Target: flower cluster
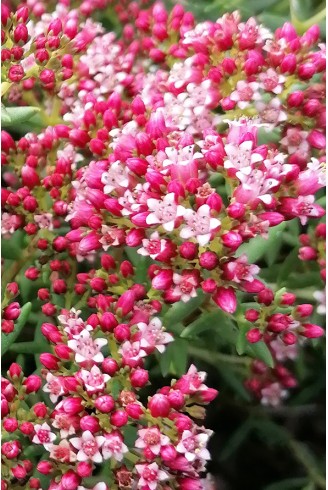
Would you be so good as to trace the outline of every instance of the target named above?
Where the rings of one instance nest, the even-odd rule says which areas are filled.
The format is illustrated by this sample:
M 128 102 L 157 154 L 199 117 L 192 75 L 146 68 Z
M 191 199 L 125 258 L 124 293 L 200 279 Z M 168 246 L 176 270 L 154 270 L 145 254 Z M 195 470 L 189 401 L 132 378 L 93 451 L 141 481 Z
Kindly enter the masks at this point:
M 186 303 L 201 296 L 209 309 L 219 308 L 232 318 L 250 296 L 255 307 L 244 309 L 245 339 L 251 344 L 264 343 L 273 358 L 273 368 L 255 358 L 245 385 L 264 404 L 277 405 L 297 381 L 283 363 L 294 358 L 306 338 L 320 337 L 324 330 L 311 322 L 312 305 L 297 305 L 294 293 L 274 291 L 260 279 L 260 267 L 249 260 L 244 247 L 256 237 L 268 237 L 274 228 L 296 218 L 303 225 L 324 215 L 324 209 L 315 202 L 315 195 L 324 185 L 325 151 L 324 46 L 318 42 L 320 32 L 315 25 L 300 37 L 289 22 L 272 33 L 251 18 L 244 23 L 236 11 L 215 21 L 196 24 L 192 15 L 177 4 L 169 14 L 159 2 L 144 10 L 133 1 L 114 6 L 123 31 L 120 39 L 89 17 L 95 10 L 109 6 L 106 0 L 84 0 L 79 7 L 30 0 L 15 12 L 3 5 L 2 18 L 5 105 L 37 106 L 42 127 L 15 139 L 9 131 L 2 131 L 2 163 L 4 167 L 2 197 L 2 231 L 7 250 L 5 278 L 7 287 L 3 304 L 3 334 L 15 333 L 26 314 L 17 275 L 34 284 L 37 297 L 32 304 L 47 320 L 40 329 L 52 351 L 39 354 L 40 371 L 25 377 L 18 363 L 11 365 L 3 389 L 3 413 L 6 438 L 2 451 L 5 461 L 4 490 L 14 485 L 39 489 L 42 485 L 22 447 L 23 435 L 41 457 L 36 470 L 51 479 L 50 490 L 76 490 L 118 488 L 200 490 L 200 476 L 210 455 L 206 447 L 210 432 L 194 421 L 205 417 L 201 405 L 213 400 L 217 392 L 204 385 L 205 374 L 192 365 L 187 373 L 145 400 L 149 379 L 149 355 L 162 355 L 174 337 L 163 328 L 161 315 L 163 304 Z M 317 260 L 324 276 L 324 226 L 318 223 L 314 235 L 301 235 L 300 260 Z M 23 405 L 25 396 L 36 392 L 48 401 Z M 12 240 L 20 242 L 21 255 L 9 250 Z M 146 274 L 138 274 L 138 261 L 145 265 Z

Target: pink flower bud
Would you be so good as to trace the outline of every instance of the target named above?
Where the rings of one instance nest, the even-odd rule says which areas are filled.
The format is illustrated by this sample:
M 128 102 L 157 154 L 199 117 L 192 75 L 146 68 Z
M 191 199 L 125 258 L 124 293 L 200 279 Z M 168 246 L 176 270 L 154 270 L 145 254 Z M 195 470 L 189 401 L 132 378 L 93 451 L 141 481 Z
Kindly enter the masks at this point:
M 304 80 L 308 80 L 312 78 L 316 71 L 316 68 L 314 64 L 307 62 L 309 63 L 305 63 L 299 66 L 298 70 L 298 74 L 301 79 Z
M 14 326 L 15 328 L 14 322 L 13 320 L 9 320 L 3 319 L 1 325 L 1 331 L 6 334 L 8 334 L 14 331 Z
M 30 375 L 24 380 L 23 385 L 24 386 L 26 387 L 26 393 L 32 393 L 36 392 L 40 389 L 42 382 L 40 377 L 36 375 Z
M 144 412 L 143 406 L 138 403 L 130 403 L 126 405 L 125 410 L 129 417 L 134 418 L 132 419 L 138 420 L 140 419 Z
M 170 403 L 168 399 L 165 395 L 161 394 L 156 394 L 149 400 L 148 404 L 148 408 L 150 411 L 152 416 L 155 417 L 167 417 L 170 411 L 171 407 Z
M 121 324 L 114 328 L 114 335 L 115 339 L 119 342 L 124 342 L 124 341 L 129 339 L 131 335 L 130 326 L 124 323 L 121 323 Z
M 144 230 L 136 229 L 131 229 L 127 234 L 125 239 L 126 243 L 127 246 L 132 247 L 136 247 L 140 245 L 141 245 L 142 241 L 145 237 L 145 233 Z
M 301 332 L 300 333 L 301 335 L 307 338 L 317 338 L 323 336 L 325 332 L 323 328 L 317 325 L 313 324 L 304 324 L 301 326 L 305 329 Z
M 130 379 L 132 386 L 136 388 L 140 388 L 144 386 L 148 383 L 149 378 L 149 374 L 147 370 L 139 368 L 131 373 L 130 374 Z
M 301 247 L 299 250 L 299 255 L 300 260 L 305 261 L 309 261 L 316 260 L 317 256 L 317 252 L 314 248 L 307 246 L 305 247 Z
M 260 214 L 259 213 L 259 218 L 263 220 L 264 221 L 269 221 L 270 226 L 275 226 L 281 223 L 285 220 L 285 217 L 281 214 L 277 212 L 265 212 Z
M 302 103 L 304 99 L 304 95 L 303 91 L 296 91 L 288 95 L 287 102 L 290 107 L 299 107 Z
M 114 408 L 115 406 L 115 402 L 112 396 L 108 395 L 104 395 L 99 397 L 95 400 L 95 406 L 99 411 L 103 413 L 107 413 L 111 412 Z
M 15 432 L 18 428 L 18 423 L 17 419 L 10 417 L 12 418 L 8 418 L 3 421 L 3 428 L 6 430 L 4 431 L 10 432 L 8 433 Z
M 131 262 L 127 260 L 124 260 L 120 265 L 120 271 L 124 277 L 133 276 L 134 274 L 134 270 L 133 266 Z
M 166 290 L 170 288 L 172 286 L 173 282 L 173 271 L 168 269 L 162 269 L 152 280 L 152 287 L 157 290 Z
M 40 271 L 35 267 L 29 267 L 25 272 L 24 274 L 26 278 L 33 281 L 37 279 L 38 279 L 39 275 L 40 275 Z
M 97 249 L 101 248 L 101 243 L 99 242 L 100 236 L 98 236 L 95 232 L 91 232 L 83 238 L 80 242 L 78 246 L 78 251 L 83 255 L 85 255 L 92 251 L 99 250 Z
M 192 242 L 184 242 L 179 248 L 179 252 L 182 257 L 188 259 L 188 260 L 192 260 L 196 257 L 198 252 L 198 248 L 196 244 Z
M 295 72 L 297 64 L 297 59 L 295 54 L 294 53 L 290 53 L 285 56 L 282 61 L 280 65 L 280 69 L 282 73 L 285 73 L 292 74 Z
M 290 332 L 286 332 L 282 334 L 282 338 L 283 342 L 287 345 L 292 345 L 296 344 L 297 340 L 297 336 L 294 333 Z
M 215 280 L 210 278 L 207 278 L 209 279 L 205 279 L 201 284 L 201 286 L 202 290 L 206 293 L 210 293 L 211 294 L 215 292 L 217 288 L 217 284 Z
M 127 424 L 128 420 L 128 416 L 125 410 L 117 410 L 111 414 L 110 421 L 111 424 L 117 427 L 121 427 Z
M 12 363 L 9 368 L 8 373 L 8 374 L 12 379 L 16 379 L 20 377 L 23 373 L 22 368 L 19 364 L 16 363 Z
M 71 415 L 75 415 L 79 413 L 83 410 L 82 399 L 77 397 L 68 397 L 62 401 L 62 403 L 61 407 L 65 413 Z
M 237 307 L 237 301 L 235 292 L 233 288 L 231 287 L 218 287 L 213 297 L 214 302 L 224 311 L 231 314 L 235 312 Z
M 273 302 L 274 298 L 274 294 L 272 290 L 267 288 L 264 288 L 263 290 L 258 293 L 258 297 L 257 298 L 259 303 L 263 304 L 267 306 L 268 306 Z
M 56 326 L 52 324 L 48 323 L 43 323 L 41 326 L 41 331 L 44 336 L 51 342 L 55 344 L 61 342 L 62 340 L 62 335 Z
M 82 478 L 87 478 L 91 476 L 92 474 L 93 468 L 92 463 L 82 461 L 84 462 L 79 462 L 76 467 L 76 471 L 78 475 Z
M 55 350 L 55 354 L 60 358 L 65 360 L 69 360 L 71 356 L 72 352 L 72 350 L 65 344 L 57 344 L 54 349 Z
M 82 417 L 80 421 L 80 426 L 83 431 L 90 431 L 91 433 L 95 433 L 99 431 L 100 429 L 99 420 L 95 417 L 88 415 L 83 417 Z
M 9 70 L 8 73 L 8 77 L 10 81 L 14 82 L 18 83 L 17 82 L 21 81 L 25 74 L 24 71 L 23 67 L 19 65 L 12 65 Z M 22 171 L 22 177 L 23 175 L 23 169 Z
M 59 369 L 59 365 L 60 359 L 59 359 L 55 356 L 53 354 L 47 353 L 41 353 L 39 358 L 41 363 L 48 369 L 51 370 L 57 370 Z
M 133 308 L 135 304 L 135 294 L 132 290 L 128 290 L 123 293 L 118 300 L 116 304 L 116 310 L 117 312 L 121 312 L 122 316 L 124 316 L 128 314 Z
M 81 477 L 76 474 L 73 470 L 68 470 L 62 477 L 60 482 L 63 489 L 64 490 L 75 490 L 78 488 L 79 484 L 81 481 Z
M 119 367 L 117 361 L 113 359 L 108 357 L 107 359 L 106 357 L 102 363 L 101 368 L 103 372 L 112 376 L 118 371 Z
M 163 461 L 166 462 L 171 461 L 175 459 L 177 455 L 177 452 L 174 446 L 171 444 L 172 445 L 162 446 L 161 449 L 160 454 Z
M 40 461 L 37 466 L 37 472 L 38 470 L 41 474 L 48 475 L 53 470 L 53 466 L 51 462 L 47 461 Z
M 11 468 L 11 472 L 15 478 L 19 479 L 23 479 L 26 478 L 27 474 L 27 472 L 23 465 L 18 465 L 15 467 Z
M 236 202 L 231 204 L 227 207 L 227 212 L 230 217 L 234 219 L 239 219 L 243 217 L 245 213 L 245 205 L 241 203 Z
M 219 260 L 216 254 L 216 253 L 209 251 L 202 253 L 199 258 L 199 262 L 201 266 L 202 267 L 207 270 L 211 270 L 215 269 L 218 265 L 219 264 Z
M 304 318 L 307 317 L 311 316 L 313 312 L 313 306 L 310 304 L 302 304 L 297 306 L 295 312 L 296 310 L 297 315 Z
M 311 146 L 317 149 L 322 150 L 320 149 L 325 149 L 326 145 L 326 139 L 325 134 L 320 132 L 316 130 L 312 130 L 309 135 L 307 139 Z
M 262 336 L 262 335 L 261 331 L 257 328 L 253 328 L 246 333 L 246 337 L 249 342 L 252 343 L 256 343 L 261 340 Z
M 4 308 L 3 313 L 3 318 L 5 318 L 7 320 L 16 320 L 19 318 L 21 310 L 20 311 L 20 306 L 18 302 L 14 302 Z
M 234 231 L 230 231 L 227 233 L 223 234 L 221 238 L 222 240 L 223 245 L 229 248 L 233 251 L 237 250 L 240 245 L 242 244 L 243 240 L 241 236 L 238 232 Z
M 47 415 L 48 411 L 47 406 L 42 402 L 38 402 L 40 403 L 35 404 L 33 408 L 33 410 L 35 414 L 38 418 L 43 418 Z
M 179 390 L 172 390 L 174 391 L 170 391 L 167 396 L 171 406 L 173 408 L 176 410 L 181 410 L 185 403 L 185 399 L 183 393 Z

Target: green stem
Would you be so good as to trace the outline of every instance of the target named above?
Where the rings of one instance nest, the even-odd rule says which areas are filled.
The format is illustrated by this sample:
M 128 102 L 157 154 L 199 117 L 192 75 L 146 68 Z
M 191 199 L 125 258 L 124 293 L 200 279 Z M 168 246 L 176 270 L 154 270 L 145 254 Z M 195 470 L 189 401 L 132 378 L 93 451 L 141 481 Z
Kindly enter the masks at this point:
M 250 364 L 251 360 L 247 357 L 241 357 L 214 352 L 204 349 L 192 346 L 189 346 L 188 351 L 190 355 L 198 358 L 205 361 L 209 364 L 216 366 L 217 363 L 227 363 L 235 365 L 240 364 L 247 366 Z
M 317 469 L 307 457 L 306 453 L 302 449 L 302 445 L 297 441 L 292 439 L 289 441 L 289 445 L 295 457 L 303 466 L 307 472 L 312 481 L 314 482 L 317 487 L 324 490 L 326 486 L 325 478 L 318 473 Z

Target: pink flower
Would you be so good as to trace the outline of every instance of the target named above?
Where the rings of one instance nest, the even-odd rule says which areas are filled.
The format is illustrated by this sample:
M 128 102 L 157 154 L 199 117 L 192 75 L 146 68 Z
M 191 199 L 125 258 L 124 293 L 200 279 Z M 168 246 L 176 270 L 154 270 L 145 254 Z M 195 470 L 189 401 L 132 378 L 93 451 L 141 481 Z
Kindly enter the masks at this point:
M 161 353 L 163 353 L 165 349 L 165 344 L 173 341 L 174 340 L 172 335 L 166 332 L 164 328 L 160 319 L 156 317 L 151 320 L 149 324 L 143 323 L 138 323 L 138 328 L 141 333 L 140 342 L 140 347 L 146 350 L 155 348 Z
M 52 220 L 53 222 L 53 217 L 51 213 L 42 213 L 44 214 L 35 215 L 34 218 L 35 221 L 38 225 L 40 229 L 44 229 L 45 228 L 52 232 L 53 228 L 53 225 Z
M 169 478 L 168 473 L 160 469 L 157 463 L 153 463 L 149 464 L 145 463 L 146 464 L 137 464 L 135 467 L 139 475 L 138 488 L 144 488 L 154 490 L 158 487 L 158 483 Z
M 226 144 L 224 147 L 228 158 L 224 160 L 224 168 L 228 169 L 241 170 L 245 174 L 249 175 L 252 170 L 253 164 L 263 161 L 262 155 L 253 150 L 253 143 L 251 140 L 247 140 L 237 145 L 230 143 Z
M 261 390 L 261 403 L 266 406 L 270 405 L 274 407 L 279 405 L 283 399 L 287 397 L 287 391 L 283 389 L 281 385 L 277 382 L 269 385 Z
M 105 442 L 105 437 L 101 436 L 95 436 L 89 431 L 84 431 L 81 437 L 78 437 L 70 439 L 70 443 L 79 451 L 77 455 L 77 461 L 86 461 L 90 460 L 96 463 L 100 463 L 104 460 L 99 450 Z
M 43 425 L 37 424 L 34 426 L 35 434 L 32 440 L 33 443 L 45 445 L 51 443 L 56 439 L 56 435 L 55 434 L 51 432 L 50 426 L 46 423 L 41 424 Z
M 71 450 L 71 446 L 69 442 L 66 440 L 61 440 L 58 445 L 52 444 L 48 444 L 47 443 L 46 448 L 50 453 L 50 458 L 54 459 L 57 461 L 64 463 L 72 462 L 76 461 L 76 453 L 75 453 Z
M 236 90 L 231 93 L 230 98 L 231 100 L 235 101 L 240 109 L 244 109 L 248 106 L 250 101 L 255 100 L 259 100 L 260 96 L 258 92 L 259 84 L 256 82 L 247 82 L 243 80 L 238 81 L 236 86 Z
M 136 448 L 140 449 L 149 448 L 154 455 L 158 455 L 160 453 L 161 447 L 169 444 L 170 440 L 168 437 L 162 434 L 157 426 L 155 426 L 142 429 L 138 430 L 139 438 L 136 440 L 135 445 Z
M 169 167 L 170 169 L 171 178 L 179 180 L 185 183 L 191 178 L 198 178 L 198 166 L 196 160 L 203 157 L 201 153 L 194 153 L 194 145 L 190 145 L 179 149 L 168 147 L 164 150 L 168 158 L 163 161 L 163 167 Z
M 197 296 L 196 288 L 198 285 L 196 278 L 192 274 L 180 275 L 175 273 L 173 276 L 173 281 L 175 285 L 173 289 L 173 295 L 177 297 L 185 303 L 189 301 L 192 298 Z
M 94 365 L 89 371 L 82 369 L 79 375 L 83 382 L 88 393 L 91 394 L 103 391 L 106 385 L 107 381 L 109 381 L 110 377 L 108 374 L 103 374 L 99 368 L 99 367 Z
M 112 226 L 102 225 L 101 230 L 102 236 L 100 240 L 99 241 L 102 245 L 103 250 L 107 251 L 111 246 L 118 246 L 123 244 L 125 240 L 125 235 L 123 230 L 115 226 Z
M 148 256 L 152 258 L 154 260 L 156 260 L 159 255 L 165 250 L 167 241 L 164 239 L 160 239 L 158 232 L 153 232 L 155 233 L 151 234 L 150 239 L 144 239 L 142 240 L 142 244 L 143 246 L 137 250 L 137 253 L 144 256 Z
M 196 458 L 202 460 L 210 460 L 210 454 L 206 447 L 207 443 L 211 434 L 203 432 L 195 434 L 189 430 L 185 430 L 182 434 L 179 442 L 176 448 L 179 453 L 183 454 L 186 459 L 190 462 L 196 461 Z
M 101 177 L 101 183 L 105 184 L 104 189 L 104 194 L 110 194 L 114 190 L 120 187 L 127 188 L 129 185 L 129 177 L 127 169 L 123 167 L 120 161 L 115 161 L 117 162 L 112 163 L 107 172 L 104 172 Z
M 70 435 L 75 434 L 76 430 L 79 426 L 79 418 L 76 416 L 64 413 L 65 412 L 58 412 L 56 413 L 55 414 L 54 419 L 52 423 L 53 427 L 60 429 L 60 437 L 62 438 L 66 438 Z
M 53 376 L 52 374 L 48 372 L 46 378 L 47 383 L 46 383 L 43 388 L 43 392 L 50 393 L 49 397 L 52 402 L 56 403 L 59 397 L 64 394 L 65 391 L 64 391 L 62 382 L 60 377 Z
M 260 272 L 260 268 L 256 265 L 252 264 L 248 264 L 247 254 L 243 254 L 235 260 L 230 261 L 224 265 L 225 275 L 228 280 L 240 283 L 243 281 L 247 281 L 251 282 L 254 280 L 254 276 Z
M 141 348 L 140 342 L 135 342 L 131 343 L 130 341 L 125 341 L 127 342 L 124 342 L 118 352 L 122 355 L 122 359 L 124 363 L 132 367 L 137 366 L 142 357 L 144 357 L 147 355 L 145 351 Z
M 190 209 L 184 210 L 184 218 L 188 226 L 185 226 L 181 229 L 180 234 L 181 238 L 186 239 L 193 237 L 195 237 L 200 245 L 204 246 L 210 241 L 211 237 L 211 232 L 220 226 L 221 222 L 217 219 L 210 216 L 210 208 L 207 204 L 203 204 L 196 212 Z
M 283 89 L 283 85 L 286 79 L 283 75 L 279 75 L 274 69 L 270 68 L 265 72 L 263 72 L 259 74 L 259 78 L 261 82 L 260 87 L 264 89 L 266 91 L 272 92 L 275 94 L 279 94 L 281 93 Z
M 93 361 L 99 363 L 103 361 L 104 357 L 101 352 L 101 348 L 107 344 L 107 339 L 101 338 L 93 339 L 87 329 L 85 329 L 80 333 L 79 337 L 68 341 L 67 344 L 75 353 L 75 359 L 77 363 L 88 361 Z
M 121 433 L 118 431 L 112 431 L 111 433 L 105 434 L 105 440 L 102 446 L 102 453 L 104 460 L 111 459 L 118 461 L 122 461 L 125 453 L 129 451 L 128 447 L 123 443 L 123 439 Z
M 163 227 L 166 231 L 171 231 L 174 229 L 175 223 L 176 218 L 183 216 L 185 212 L 185 208 L 175 203 L 175 193 L 169 193 L 164 197 L 162 201 L 158 200 L 152 198 L 147 200 L 148 207 L 152 212 L 147 216 L 146 221 L 148 225 L 158 224 L 161 223 Z

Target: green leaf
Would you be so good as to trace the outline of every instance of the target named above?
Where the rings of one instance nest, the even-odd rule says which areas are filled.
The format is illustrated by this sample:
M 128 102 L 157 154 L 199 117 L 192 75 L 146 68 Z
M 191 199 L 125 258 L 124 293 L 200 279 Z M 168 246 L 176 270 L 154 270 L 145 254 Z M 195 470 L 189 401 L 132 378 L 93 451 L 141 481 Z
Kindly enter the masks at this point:
M 247 255 L 249 263 L 254 263 L 258 261 L 263 257 L 267 250 L 273 247 L 281 247 L 281 235 L 286 226 L 286 222 L 284 222 L 270 229 L 268 235 L 269 235 L 267 240 L 259 236 L 251 240 L 249 243 L 241 245 L 238 249 L 236 255 L 239 256 L 243 254 Z
M 193 322 L 186 327 L 181 334 L 181 338 L 186 338 L 195 336 L 205 331 L 210 330 L 214 330 L 218 332 L 222 331 L 222 329 L 231 328 L 233 327 L 233 323 L 231 321 L 222 311 L 218 309 L 218 310 L 213 312 L 203 313 Z
M 306 478 L 292 478 L 288 479 L 282 480 L 281 481 L 271 484 L 265 487 L 263 490 L 291 490 L 293 489 L 298 490 L 308 483 L 308 479 Z
M 203 303 L 205 296 L 201 290 L 197 290 L 197 297 L 191 299 L 186 303 L 180 302 L 174 303 L 163 317 L 163 323 L 169 330 L 171 324 L 178 323 L 187 317 L 199 307 Z
M 231 455 L 235 454 L 246 439 L 249 435 L 249 434 L 253 427 L 252 419 L 248 419 L 235 431 L 230 439 L 225 443 L 224 448 L 220 455 L 220 461 L 223 461 L 229 459 Z
M 15 341 L 19 335 L 28 319 L 31 309 L 31 303 L 29 302 L 24 305 L 21 310 L 20 316 L 15 324 L 14 330 L 10 334 L 6 334 L 2 333 L 1 336 L 1 355 L 3 355 Z
M 250 325 L 248 322 L 244 321 L 240 321 L 239 323 L 238 321 L 239 327 L 239 331 L 236 344 L 236 350 L 239 355 L 241 355 L 245 353 L 248 343 L 246 338 L 246 334 L 249 329 L 250 329 Z
M 247 351 L 248 349 L 253 356 L 253 357 L 257 358 L 261 360 L 268 366 L 271 368 L 275 367 L 274 366 L 274 361 L 271 353 L 269 349 L 266 344 L 262 341 L 258 342 L 247 346 Z
M 185 373 L 188 357 L 188 342 L 183 339 L 177 338 L 173 342 L 169 344 L 166 350 L 160 357 L 159 363 L 162 375 L 166 377 L 169 373 L 173 375 L 180 376 Z
M 6 108 L 2 107 L 1 116 L 1 124 L 5 127 L 17 125 L 25 122 L 32 118 L 36 114 L 41 110 L 37 107 L 26 107 L 7 107 Z

